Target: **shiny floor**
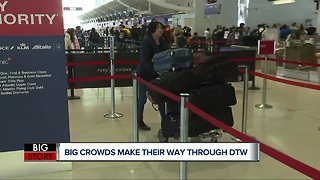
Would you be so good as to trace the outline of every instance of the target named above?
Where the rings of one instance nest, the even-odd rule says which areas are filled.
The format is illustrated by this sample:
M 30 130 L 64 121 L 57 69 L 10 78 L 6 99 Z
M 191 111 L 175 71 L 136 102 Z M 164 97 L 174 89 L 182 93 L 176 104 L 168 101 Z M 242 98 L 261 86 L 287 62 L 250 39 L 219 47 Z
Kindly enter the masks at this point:
M 307 164 L 320 170 L 320 143 L 319 139 L 320 135 L 320 95 L 319 91 L 306 89 L 269 81 L 268 84 L 267 103 L 273 106 L 273 109 L 264 110 L 256 109 L 253 105 L 261 103 L 261 98 L 262 90 L 249 90 L 248 121 L 247 133 L 270 146 Z M 71 142 L 132 142 L 132 88 L 116 88 L 116 111 L 124 115 L 122 118 L 114 120 L 104 118 L 103 115 L 111 110 L 110 103 L 110 88 L 102 89 L 89 89 L 77 90 L 75 94 L 82 97 L 80 100 L 69 101 L 70 124 L 71 130 Z M 133 162 L 129 163 L 123 162 L 74 162 L 72 171 L 61 172 L 20 177 L 15 177 L 18 179 L 179 179 L 179 163 L 175 162 L 170 163 L 166 162 Z M 265 154 L 260 153 L 260 162 L 196 162 L 188 163 L 188 179 L 309 179 L 308 177 L 273 159 Z M 157 133 L 160 126 L 159 115 L 148 102 L 145 112 L 145 122 L 152 127 L 151 131 L 142 131 L 139 139 L 143 142 L 158 142 Z M 235 83 L 236 92 L 238 101 L 237 105 L 233 107 L 235 122 L 234 128 L 241 131 L 242 98 L 243 90 L 242 83 Z M 219 142 L 232 142 L 231 136 L 225 133 Z M 262 79 L 256 78 L 258 87 L 262 87 Z M 205 138 L 200 141 L 207 141 Z

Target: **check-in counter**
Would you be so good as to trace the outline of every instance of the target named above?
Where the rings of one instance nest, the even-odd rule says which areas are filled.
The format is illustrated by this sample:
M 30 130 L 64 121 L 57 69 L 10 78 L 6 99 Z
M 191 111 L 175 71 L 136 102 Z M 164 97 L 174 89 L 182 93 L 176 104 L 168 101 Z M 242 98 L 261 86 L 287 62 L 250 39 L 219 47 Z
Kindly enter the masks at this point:
M 305 63 L 312 63 L 317 64 L 318 62 L 316 54 L 319 50 L 317 46 L 320 42 L 320 38 L 316 38 L 312 37 L 313 38 L 307 38 L 299 40 L 291 40 L 286 43 L 287 45 L 285 48 L 283 43 L 282 47 L 277 47 L 276 57 L 280 59 L 285 59 L 291 61 L 295 61 Z M 287 77 L 308 81 L 319 82 L 319 77 L 317 67 L 308 66 L 296 64 L 284 63 L 277 63 L 277 75 Z
M 212 54 L 224 54 L 228 56 L 232 59 L 243 58 L 255 58 L 256 56 L 256 48 L 254 47 L 236 46 L 234 45 L 230 47 L 229 46 L 225 47 L 220 47 L 219 52 Z M 256 67 L 256 61 L 239 61 L 238 60 L 237 65 L 244 65 L 248 66 L 250 72 L 251 71 L 255 71 Z M 243 74 L 238 72 L 238 76 L 233 78 L 234 83 L 235 82 L 242 81 L 242 75 Z M 253 82 L 252 83 L 252 88 L 255 88 L 255 76 L 251 75 L 249 75 L 249 81 Z M 210 54 L 206 54 L 209 56 L 210 56 Z
M 317 59 L 315 56 L 316 51 L 316 47 L 313 45 L 307 44 L 303 44 L 299 42 L 291 42 L 289 47 L 287 47 L 286 52 L 286 59 L 296 61 L 311 63 L 317 63 Z M 298 65 L 286 63 L 284 67 L 287 69 L 292 69 L 296 70 L 305 69 Z

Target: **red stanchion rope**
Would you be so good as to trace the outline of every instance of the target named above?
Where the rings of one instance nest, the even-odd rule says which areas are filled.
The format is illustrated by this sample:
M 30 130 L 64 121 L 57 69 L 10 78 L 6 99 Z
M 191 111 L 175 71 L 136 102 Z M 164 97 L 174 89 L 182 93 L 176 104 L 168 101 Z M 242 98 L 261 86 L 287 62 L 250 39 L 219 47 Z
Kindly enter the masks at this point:
M 103 81 L 108 80 L 114 79 L 116 80 L 127 79 L 131 78 L 132 75 L 130 74 L 119 74 L 121 75 L 107 76 L 102 76 L 86 77 L 70 78 L 68 78 L 68 82 L 70 83 L 74 83 L 89 82 Z
M 166 96 L 175 101 L 180 102 L 180 97 L 174 94 L 159 87 L 141 78 L 137 76 L 132 78 L 136 78 L 137 80 L 138 81 L 149 88 L 158 92 Z
M 320 64 L 312 63 L 308 63 L 299 61 L 287 60 L 282 59 L 268 58 L 268 60 L 276 62 L 279 62 L 291 64 L 295 64 L 307 66 L 320 67 Z M 236 58 L 234 59 L 231 60 L 238 62 L 245 61 L 250 61 L 265 60 L 265 58 Z
M 260 150 L 264 153 L 275 159 L 292 168 L 310 177 L 315 179 L 320 177 L 320 171 L 295 159 L 283 153 L 279 152 L 279 151 L 260 142 L 226 125 L 220 121 L 205 112 L 199 108 L 190 103 L 187 103 L 187 106 L 189 110 L 190 110 L 201 117 L 206 120 L 210 123 L 227 132 L 233 136 L 238 138 L 245 142 L 256 142 L 260 143 Z
M 253 75 L 263 78 L 268 79 L 274 81 L 283 83 L 295 86 L 307 88 L 309 89 L 320 90 L 320 85 L 311 84 L 300 82 L 292 81 L 290 80 L 282 79 L 272 76 L 264 74 L 257 72 L 249 71 L 248 73 L 252 75 Z
M 107 60 L 100 60 L 102 61 L 98 61 L 82 62 L 75 62 L 67 63 L 67 66 L 73 66 L 71 67 L 82 66 L 87 66 L 102 65 L 106 65 L 110 64 L 110 61 L 109 60 L 105 61 Z M 140 62 L 139 61 L 135 60 L 115 60 L 115 65 L 136 65 Z
M 264 58 L 234 58 L 231 60 L 237 62 L 246 61 L 251 61 L 264 60 Z
M 106 65 L 110 64 L 110 61 L 102 60 L 103 61 L 99 61 L 81 62 L 75 62 L 67 63 L 67 66 L 75 67 L 80 66 L 89 66 L 102 65 Z M 115 64 L 118 65 L 138 65 L 139 63 L 139 61 L 137 60 L 129 60 L 131 61 L 125 60 L 115 60 Z M 249 61 L 264 60 L 264 58 L 235 58 L 231 60 L 238 62 L 245 61 Z
M 209 40 L 194 40 L 193 39 L 192 44 L 200 44 L 198 43 L 203 44 L 207 44 L 211 42 L 214 43 L 218 44 L 221 43 L 233 43 L 231 42 L 235 43 L 240 41 L 230 40 L 211 40 L 213 41 Z
M 73 62 L 67 63 L 67 66 L 75 67 L 78 66 L 86 66 L 101 65 L 105 65 L 110 64 L 110 61 L 91 61 L 89 62 Z
M 312 178 L 319 178 L 320 176 L 320 171 L 295 159 L 270 147 L 234 129 L 226 125 L 217 119 L 208 114 L 199 108 L 190 103 L 187 103 L 187 107 L 193 112 L 209 122 L 210 123 L 238 138 L 245 142 L 256 142 L 260 143 L 260 147 L 261 151 L 275 159 L 292 168 Z M 132 77 L 137 79 L 137 81 L 138 81 L 151 89 L 152 89 L 174 100 L 179 102 L 180 101 L 180 97 L 163 89 L 156 86 L 146 81 L 139 77 Z
M 268 60 L 277 62 L 281 62 L 291 64 L 295 64 L 307 66 L 318 67 L 320 67 L 320 64 L 312 63 L 308 63 L 299 61 L 287 60 L 281 59 L 269 58 Z

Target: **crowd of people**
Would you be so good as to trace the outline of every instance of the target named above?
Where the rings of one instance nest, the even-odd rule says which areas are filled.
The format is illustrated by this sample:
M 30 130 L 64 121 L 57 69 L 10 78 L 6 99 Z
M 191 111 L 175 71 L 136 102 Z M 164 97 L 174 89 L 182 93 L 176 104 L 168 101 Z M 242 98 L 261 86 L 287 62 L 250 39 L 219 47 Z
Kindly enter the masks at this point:
M 289 26 L 286 24 L 274 24 L 270 26 L 266 24 L 258 24 L 257 27 L 251 30 L 251 28 L 244 25 L 246 24 L 242 23 L 238 26 L 239 27 L 234 26 L 227 28 L 225 26 L 219 25 L 210 33 L 210 29 L 208 27 L 208 29 L 204 31 L 204 36 L 208 38 L 208 39 L 219 40 L 227 39 L 230 40 L 238 39 L 243 36 L 258 36 L 260 40 L 262 38 L 263 38 L 266 33 L 269 29 L 275 29 L 279 31 L 279 36 L 280 40 L 284 40 L 289 36 L 287 35 L 292 34 L 293 38 L 300 39 L 301 36 L 306 35 L 314 35 L 316 32 L 316 28 L 311 25 L 307 28 L 306 27 L 305 29 L 303 24 L 298 25 L 298 24 L 294 22 Z
M 77 49 L 75 50 L 87 48 L 95 50 L 99 46 L 103 46 L 103 42 L 102 37 L 113 36 L 115 37 L 115 41 L 119 44 L 124 43 L 132 43 L 140 45 L 148 31 L 148 25 L 139 25 L 135 24 L 130 28 L 122 24 L 118 25 L 120 26 L 114 27 L 107 27 L 104 29 L 100 29 L 98 30 L 94 28 L 90 30 L 85 31 L 78 26 L 76 29 L 72 28 L 67 29 L 65 33 L 65 44 L 66 49 Z M 163 25 L 163 36 L 166 41 L 170 46 L 174 45 L 177 47 L 184 47 L 186 44 L 191 42 L 191 28 L 186 26 L 183 28 L 179 26 L 173 29 L 168 25 Z
M 283 24 L 274 24 L 270 26 L 266 24 L 259 24 L 256 28 L 252 29 L 243 23 L 238 26 L 232 26 L 228 28 L 222 25 L 218 25 L 212 31 L 208 28 L 204 30 L 203 34 L 199 34 L 198 32 L 192 32 L 192 27 L 177 25 L 179 26 L 173 28 L 168 25 L 163 25 L 163 37 L 169 45 L 177 48 L 186 46 L 191 47 L 195 44 L 192 43 L 201 36 L 208 40 L 214 40 L 218 41 L 225 40 L 237 40 L 244 36 L 254 36 L 261 40 L 269 29 L 277 29 L 279 32 L 279 36 L 280 40 L 285 40 L 290 33 L 293 38 L 299 39 L 302 35 L 314 35 L 316 32 L 316 28 L 310 25 L 307 29 L 301 24 L 299 25 L 293 21 L 290 26 Z M 66 49 L 82 49 L 86 48 L 95 50 L 104 43 L 101 39 L 101 37 L 105 37 L 110 35 L 115 37 L 116 43 L 133 43 L 139 46 L 148 30 L 148 26 L 135 24 L 130 28 L 121 23 L 118 27 L 111 27 L 101 28 L 97 30 L 95 28 L 85 31 L 79 27 L 67 29 L 65 37 Z

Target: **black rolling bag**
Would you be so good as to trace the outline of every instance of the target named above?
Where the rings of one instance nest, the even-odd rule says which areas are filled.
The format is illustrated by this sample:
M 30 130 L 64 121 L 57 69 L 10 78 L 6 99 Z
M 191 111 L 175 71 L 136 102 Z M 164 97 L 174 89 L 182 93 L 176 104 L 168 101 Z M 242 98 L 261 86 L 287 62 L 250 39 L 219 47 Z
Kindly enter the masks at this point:
M 186 69 L 179 71 L 173 71 L 164 73 L 160 75 L 156 78 L 151 81 L 153 84 L 173 93 L 178 94 L 182 92 L 188 92 L 193 89 L 199 88 L 205 84 L 221 84 L 225 82 L 231 82 L 229 81 L 234 75 L 234 73 L 238 73 L 237 66 L 235 62 L 229 61 L 220 62 L 218 59 L 214 61 L 208 61 L 200 66 L 194 68 Z M 167 99 L 166 97 L 162 96 L 163 95 L 153 90 L 149 90 L 149 97 L 154 100 L 151 101 L 156 104 L 161 103 Z
M 193 65 L 193 54 L 191 50 L 187 48 L 180 48 L 176 49 L 171 49 L 155 54 L 152 60 L 154 68 L 155 71 L 161 73 L 170 71 L 174 71 L 182 69 L 187 69 L 192 67 Z
M 214 85 L 209 85 L 193 90 L 189 91 L 189 101 L 193 104 L 209 114 L 214 117 L 231 127 L 234 124 L 231 106 L 236 104 L 236 99 L 234 87 L 229 84 L 212 84 Z M 159 141 L 167 142 L 169 137 L 180 137 L 180 106 L 177 102 L 169 101 L 166 104 L 166 117 L 162 120 L 161 124 L 161 128 L 159 131 Z M 218 128 L 208 122 L 197 115 L 189 111 L 189 137 L 194 137 L 199 135 L 210 131 Z

